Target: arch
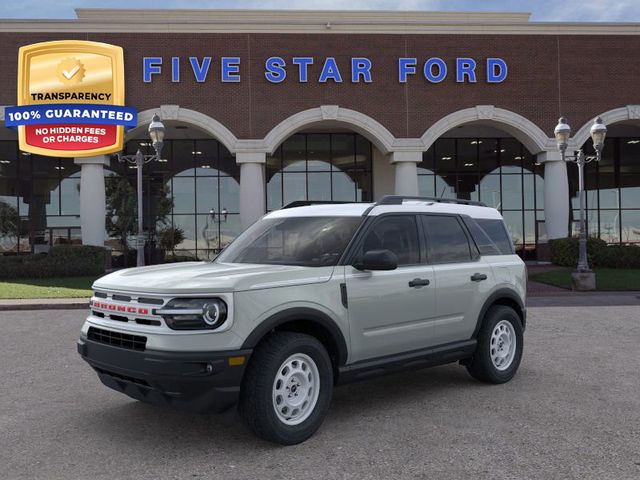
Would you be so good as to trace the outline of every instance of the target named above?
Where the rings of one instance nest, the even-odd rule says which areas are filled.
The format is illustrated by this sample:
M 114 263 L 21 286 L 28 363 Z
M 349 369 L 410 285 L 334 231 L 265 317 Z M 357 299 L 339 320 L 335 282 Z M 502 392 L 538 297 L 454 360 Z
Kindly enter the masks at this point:
M 295 133 L 309 126 L 323 122 L 341 124 L 364 136 L 369 140 L 384 154 L 390 153 L 396 139 L 387 128 L 372 118 L 362 113 L 335 105 L 324 105 L 319 107 L 310 109 L 294 114 L 277 124 L 264 138 L 263 142 L 268 152 L 273 153 L 283 141 Z
M 613 109 L 600 114 L 600 116 L 604 124 L 608 126 L 612 124 L 630 120 L 635 120 L 640 126 L 640 105 L 628 105 L 626 106 Z M 595 118 L 594 116 L 580 128 L 575 134 L 572 139 L 575 144 L 575 149 L 579 149 L 590 137 L 590 130 Z
M 145 110 L 138 113 L 138 126 L 128 131 L 125 138 L 125 142 L 142 131 L 143 127 L 151 123 L 152 118 L 155 113 L 158 113 L 163 121 L 172 120 L 187 123 L 199 128 L 210 134 L 224 145 L 231 153 L 235 154 L 237 139 L 233 133 L 221 123 L 213 118 L 203 113 L 176 105 L 162 105 L 158 108 Z
M 500 128 L 520 141 L 533 155 L 555 146 L 554 141 L 545 134 L 543 130 L 526 118 L 516 113 L 489 105 L 481 105 L 456 111 L 440 119 L 424 132 L 421 138 L 425 151 L 439 138 L 451 129 L 468 123 L 475 122 Z

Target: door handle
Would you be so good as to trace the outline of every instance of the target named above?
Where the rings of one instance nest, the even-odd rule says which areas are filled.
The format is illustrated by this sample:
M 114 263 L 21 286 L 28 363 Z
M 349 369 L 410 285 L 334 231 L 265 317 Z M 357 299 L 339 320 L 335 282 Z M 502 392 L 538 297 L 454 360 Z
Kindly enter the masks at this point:
M 470 277 L 471 281 L 477 282 L 485 280 L 488 278 L 486 274 L 476 273 L 475 273 Z
M 409 287 L 413 287 L 412 288 L 416 287 L 428 286 L 431 282 L 427 279 L 423 279 L 417 278 L 408 282 Z

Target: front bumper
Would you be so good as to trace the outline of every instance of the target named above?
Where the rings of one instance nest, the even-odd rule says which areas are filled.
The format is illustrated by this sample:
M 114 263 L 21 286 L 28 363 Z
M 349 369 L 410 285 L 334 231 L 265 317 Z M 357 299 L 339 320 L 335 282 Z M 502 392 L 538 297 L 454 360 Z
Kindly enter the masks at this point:
M 87 363 L 94 368 L 103 384 L 115 390 L 141 401 L 188 411 L 201 413 L 220 412 L 234 405 L 238 399 L 242 377 L 252 350 L 244 350 L 213 352 L 176 352 L 138 351 L 107 345 L 80 337 L 77 343 L 77 351 Z M 240 357 L 244 357 L 242 364 L 238 365 Z

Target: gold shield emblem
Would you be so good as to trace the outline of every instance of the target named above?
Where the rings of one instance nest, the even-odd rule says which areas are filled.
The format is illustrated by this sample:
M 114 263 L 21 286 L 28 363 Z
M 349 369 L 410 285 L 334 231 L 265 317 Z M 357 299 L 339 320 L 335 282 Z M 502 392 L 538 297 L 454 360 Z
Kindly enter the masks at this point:
M 36 106 L 47 105 L 52 106 L 61 105 L 47 120 L 47 125 L 30 124 L 18 126 L 20 150 L 43 155 L 63 157 L 83 157 L 111 153 L 122 150 L 124 135 L 124 125 L 101 122 L 93 124 L 86 120 L 73 124 L 73 115 L 91 115 L 93 110 L 105 105 L 124 106 L 125 92 L 123 51 L 121 47 L 102 43 L 86 41 L 65 40 L 33 44 L 19 48 L 18 77 L 18 106 L 34 106 L 33 111 L 24 111 L 34 119 L 42 119 L 45 112 Z M 56 118 L 63 118 L 60 124 L 53 123 Z M 77 110 L 85 104 L 87 109 Z

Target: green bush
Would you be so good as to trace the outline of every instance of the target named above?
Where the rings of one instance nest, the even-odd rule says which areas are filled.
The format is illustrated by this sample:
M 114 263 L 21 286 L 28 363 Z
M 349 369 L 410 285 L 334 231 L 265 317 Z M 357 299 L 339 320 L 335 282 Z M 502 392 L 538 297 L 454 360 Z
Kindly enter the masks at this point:
M 49 253 L 28 255 L 10 256 L 0 256 L 0 278 L 5 279 L 58 277 L 99 275 L 105 272 L 105 259 L 106 251 L 103 247 L 86 246 L 58 245 L 50 248 Z
M 587 256 L 590 267 L 627 268 L 640 268 L 640 246 L 631 246 L 609 245 L 603 240 L 597 238 L 589 237 L 587 240 Z M 565 239 L 550 240 L 551 259 L 552 263 L 562 266 L 575 267 L 578 261 L 579 243 L 577 238 L 565 238 Z
M 628 245 L 624 246 L 618 245 L 610 245 L 594 254 L 594 266 L 614 268 L 640 268 L 640 246 Z

